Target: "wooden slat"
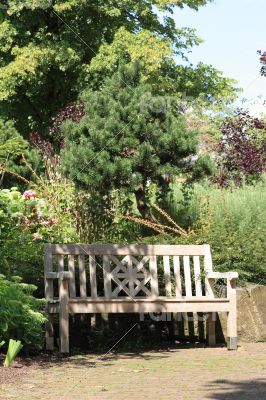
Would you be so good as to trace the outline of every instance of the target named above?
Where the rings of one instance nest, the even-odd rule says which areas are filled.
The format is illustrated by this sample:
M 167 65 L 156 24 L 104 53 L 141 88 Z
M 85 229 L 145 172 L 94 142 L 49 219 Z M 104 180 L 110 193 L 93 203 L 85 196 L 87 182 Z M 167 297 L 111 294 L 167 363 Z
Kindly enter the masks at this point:
M 79 255 L 79 271 L 80 289 L 80 296 L 81 298 L 85 298 L 87 296 L 86 289 L 86 278 L 85 261 L 85 256 L 83 255 Z
M 205 272 L 212 272 L 213 269 L 212 262 L 211 252 L 210 245 L 205 244 L 204 247 L 204 264 Z
M 60 351 L 64 353 L 68 353 L 69 351 L 69 303 L 68 284 L 68 280 L 64 279 L 59 281 L 59 292 L 60 306 L 59 319 L 60 341 Z
M 205 281 L 205 286 L 206 296 L 212 298 L 214 298 L 214 293 L 213 288 L 214 280 L 210 279 L 207 278 L 208 273 L 211 272 L 212 272 L 212 263 L 211 250 L 209 245 L 205 243 L 204 247 L 205 247 L 204 266 L 204 271 L 206 276 Z
M 239 275 L 238 272 L 234 272 L 230 271 L 231 272 L 224 272 L 226 273 L 218 272 L 209 272 L 207 275 L 208 278 L 215 279 L 227 279 L 231 280 L 233 279 L 237 279 Z
M 193 259 L 194 268 L 195 286 L 196 292 L 196 296 L 202 296 L 202 290 L 201 279 L 200 262 L 199 256 L 194 256 Z
M 213 313 L 208 313 L 208 317 L 206 323 L 206 327 L 208 343 L 210 346 L 214 346 L 216 343 L 216 334 L 215 329 L 216 313 L 211 312 Z
M 126 284 L 130 281 L 126 278 L 121 281 L 121 284 L 117 284 L 117 286 L 112 292 L 112 298 L 118 297 L 117 296 L 121 291 L 125 289 L 126 293 L 129 295 L 130 295 L 130 293 L 127 288 L 125 288 Z M 113 280 L 115 281 L 116 278 Z M 118 281 L 118 280 L 116 281 L 117 283 Z
M 64 257 L 63 255 L 59 255 L 58 260 L 58 272 L 63 272 L 64 270 Z
M 150 282 L 151 288 L 151 293 L 153 297 L 158 297 L 159 295 L 158 283 L 157 268 L 157 260 L 156 256 L 151 256 L 150 259 L 150 265 L 149 263 L 150 268 L 150 272 L 151 278 Z
M 141 290 L 149 297 L 151 296 L 151 293 L 149 289 L 145 286 L 150 279 L 150 275 L 149 277 L 145 277 L 142 281 L 139 281 L 137 278 L 135 281 L 136 286 L 134 290 L 133 297 Z
M 46 244 L 44 248 L 44 267 L 45 275 L 52 272 L 52 258 L 51 245 L 47 244 Z M 45 278 L 45 296 L 47 300 L 52 300 L 54 296 L 53 281 L 54 280 Z
M 165 301 L 159 298 L 156 302 L 153 302 L 150 297 L 149 301 L 141 301 L 137 300 L 133 301 L 130 297 L 126 298 L 119 298 L 111 300 L 99 300 L 78 301 L 82 299 L 74 299 L 69 302 L 69 313 L 125 313 L 154 312 L 161 312 L 162 308 L 166 312 L 215 312 L 228 311 L 231 309 L 230 302 L 225 299 L 217 301 L 214 298 L 213 301 L 202 301 L 203 297 L 198 301 L 191 301 L 185 298 L 181 300 L 169 301 Z M 59 309 L 58 304 L 49 304 L 49 313 L 57 313 Z
M 96 245 L 82 245 L 78 244 L 74 245 L 65 245 L 57 244 L 55 245 L 51 245 L 51 250 L 53 254 L 63 254 L 67 255 L 70 254 L 75 255 L 84 254 L 91 255 L 89 254 L 100 255 L 128 255 L 128 254 L 137 256 L 140 255 L 148 256 L 149 255 L 167 255 L 172 256 L 177 255 L 181 256 L 192 255 L 201 255 L 201 256 L 205 255 L 206 249 L 205 245 L 136 245 L 134 244 L 125 246 L 116 244 Z
M 90 279 L 91 297 L 93 298 L 97 298 L 97 288 L 96 271 L 96 262 L 95 257 L 96 256 L 93 255 L 89 256 L 89 261 Z
M 45 326 L 45 330 L 46 346 L 46 350 L 53 350 L 54 348 L 54 317 L 53 315 L 48 313 L 47 320 Z M 49 308 L 47 307 L 46 311 L 49 311 Z
M 117 279 L 115 275 L 111 275 L 111 279 L 117 284 L 117 288 L 112 292 L 111 291 L 111 296 L 112 298 L 116 296 L 120 291 L 124 291 L 132 300 L 134 300 L 132 296 L 130 291 L 129 290 L 126 286 L 127 282 L 129 282 L 129 280 L 128 279 L 124 279 L 122 282 L 118 279 Z
M 75 269 L 74 256 L 72 255 L 68 255 L 68 270 L 71 274 L 71 277 L 69 281 L 69 286 L 70 296 L 71 298 L 75 298 L 76 296 L 76 292 L 75 275 Z
M 132 297 L 134 290 L 134 286 L 132 266 L 133 266 L 131 257 L 128 255 L 121 261 L 112 255 L 108 255 L 109 263 L 112 261 L 116 266 L 116 267 L 112 269 L 110 273 L 111 289 L 111 297 L 114 298 L 122 291 L 130 297 Z M 112 281 L 116 283 L 117 287 L 112 291 Z M 119 280 L 117 275 L 120 275 L 123 274 L 123 280 Z M 125 286 L 128 284 L 129 287 Z
M 129 291 L 131 296 L 134 296 L 134 285 L 133 268 L 133 262 L 131 257 L 129 256 L 128 255 L 127 261 L 128 275 L 128 279 Z
M 164 269 L 164 273 L 165 285 L 166 295 L 167 297 L 171 297 L 172 293 L 171 292 L 171 284 L 170 267 L 170 260 L 169 256 L 165 256 L 163 257 Z
M 103 259 L 103 269 L 104 283 L 104 287 L 105 297 L 109 300 L 112 296 L 111 276 L 110 271 L 110 261 L 108 256 L 104 254 Z
M 195 285 L 196 296 L 198 296 L 198 297 L 202 296 L 202 290 L 201 275 L 200 264 L 200 260 L 199 256 L 193 256 L 194 273 Z M 198 328 L 198 333 L 199 339 L 200 341 L 204 339 L 204 324 L 201 317 L 202 313 L 200 315 L 196 313 L 194 315 L 194 319 L 199 321 L 197 322 Z
M 127 266 L 124 264 L 127 264 L 129 257 L 130 256 L 127 256 L 121 261 L 117 259 L 117 258 L 112 255 L 110 255 L 109 258 L 110 261 L 114 261 L 113 262 L 116 266 L 112 271 L 112 273 L 116 273 L 121 270 L 125 273 L 127 272 Z
M 192 295 L 191 277 L 190 270 L 190 263 L 189 256 L 184 256 L 183 258 L 184 270 L 185 286 L 185 290 L 186 296 L 191 297 Z
M 230 309 L 230 299 L 226 298 L 227 297 L 210 299 L 204 296 L 200 297 L 193 296 L 189 297 L 182 296 L 184 297 L 177 299 L 173 297 L 171 298 L 167 298 L 164 296 L 159 296 L 155 298 L 149 298 L 144 296 L 136 298 L 136 302 L 146 303 L 171 304 L 179 304 L 188 302 L 192 304 L 200 303 L 207 304 L 212 303 L 210 304 L 217 303 L 228 303 L 228 309 Z M 125 296 L 114 299 L 107 299 L 104 297 L 97 297 L 96 299 L 92 299 L 90 296 L 85 299 L 77 298 L 73 299 L 69 299 L 69 303 L 90 303 L 94 304 L 99 303 L 114 303 L 132 302 L 132 298 Z M 53 302 L 56 303 L 59 301 L 58 299 Z
M 181 278 L 180 267 L 180 263 L 179 256 L 174 256 L 173 259 L 174 266 L 175 284 L 176 297 L 178 298 L 182 297 L 182 289 Z
M 61 280 L 66 278 L 69 279 L 71 278 L 71 273 L 68 271 L 62 271 L 58 272 L 47 272 L 46 274 L 46 278 L 49 279 L 61 279 Z
M 227 317 L 227 348 L 230 350 L 236 350 L 237 348 L 237 304 L 236 291 L 235 287 L 236 281 L 234 280 L 228 284 L 227 295 L 229 296 L 230 304 L 230 310 Z
M 130 255 L 131 258 L 133 263 L 136 265 L 138 271 L 143 270 L 141 271 L 145 271 L 145 265 L 149 260 L 150 257 L 148 256 L 143 257 L 142 260 L 138 261 L 133 255 Z
M 47 279 L 47 275 L 52 273 L 52 256 L 51 247 L 48 243 L 44 247 L 44 261 L 45 283 L 45 296 L 48 301 L 53 299 L 54 295 L 53 284 L 53 280 L 51 279 Z M 53 350 L 54 348 L 54 331 L 53 322 L 54 318 L 53 315 L 49 314 L 49 310 L 47 306 L 46 311 L 48 311 L 47 321 L 45 325 L 46 348 L 48 350 Z

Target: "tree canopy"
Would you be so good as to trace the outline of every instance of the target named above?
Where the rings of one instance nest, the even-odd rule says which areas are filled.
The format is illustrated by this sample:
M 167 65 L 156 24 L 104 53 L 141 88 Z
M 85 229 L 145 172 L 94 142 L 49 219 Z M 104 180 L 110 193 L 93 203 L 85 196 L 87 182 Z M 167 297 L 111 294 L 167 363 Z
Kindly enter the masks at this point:
M 121 57 L 133 62 L 140 57 L 145 65 L 145 75 L 153 82 L 161 83 L 168 90 L 176 92 L 186 90 L 186 94 L 196 96 L 201 94 L 210 99 L 227 99 L 233 93 L 230 82 L 224 78 L 214 69 L 203 65 L 197 67 L 177 65 L 177 57 L 184 57 L 186 50 L 200 41 L 193 30 L 177 28 L 171 14 L 176 6 L 180 8 L 186 6 L 196 9 L 206 4 L 208 0 L 128 0 L 118 1 L 94 0 L 90 1 L 72 0 L 29 0 L 25 1 L 15 0 L 2 2 L 0 26 L 0 112 L 4 119 L 13 119 L 19 132 L 28 137 L 30 131 L 38 131 L 45 135 L 52 119 L 58 111 L 77 98 L 78 94 L 85 84 L 91 85 L 97 88 L 103 80 L 117 69 Z M 164 18 L 157 11 L 163 12 Z

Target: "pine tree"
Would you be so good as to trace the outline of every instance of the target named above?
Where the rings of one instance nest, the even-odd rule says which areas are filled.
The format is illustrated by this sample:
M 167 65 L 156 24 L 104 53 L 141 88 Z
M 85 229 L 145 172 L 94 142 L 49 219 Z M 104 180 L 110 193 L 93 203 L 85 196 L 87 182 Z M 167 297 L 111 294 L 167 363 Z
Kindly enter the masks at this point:
M 64 137 L 64 148 L 62 152 L 62 160 L 65 173 L 81 187 L 103 195 L 110 193 L 114 189 L 120 189 L 135 195 L 138 209 L 143 217 L 147 217 L 149 213 L 148 201 L 146 195 L 147 189 L 151 183 L 155 183 L 159 189 L 165 190 L 169 184 L 171 178 L 192 167 L 192 156 L 196 154 L 197 146 L 197 132 L 187 129 L 184 117 L 178 110 L 177 103 L 164 95 L 153 93 L 153 88 L 141 79 L 141 68 L 139 63 L 132 66 L 122 66 L 112 78 L 107 79 L 101 90 L 97 91 L 86 90 L 83 94 L 82 99 L 85 105 L 85 116 L 77 123 L 67 120 L 62 127 L 62 133 Z

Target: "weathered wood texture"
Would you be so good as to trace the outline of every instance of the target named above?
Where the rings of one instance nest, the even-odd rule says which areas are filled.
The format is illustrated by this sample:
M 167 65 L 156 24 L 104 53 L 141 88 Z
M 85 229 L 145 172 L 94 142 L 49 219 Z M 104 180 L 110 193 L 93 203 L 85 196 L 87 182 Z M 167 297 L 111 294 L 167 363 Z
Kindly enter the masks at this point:
M 45 292 L 48 303 L 47 309 L 49 316 L 46 331 L 46 337 L 47 349 L 53 349 L 53 323 L 52 314 L 59 313 L 60 340 L 60 347 L 62 352 L 69 352 L 69 313 L 114 313 L 185 312 L 195 313 L 200 312 L 210 313 L 207 323 L 207 336 L 210 344 L 215 344 L 215 322 L 212 317 L 218 312 L 223 311 L 228 313 L 228 349 L 236 348 L 236 295 L 235 282 L 238 274 L 234 272 L 222 273 L 213 272 L 210 245 L 130 245 L 126 246 L 116 245 L 56 245 L 46 244 L 45 249 Z M 214 279 L 227 279 L 227 298 L 215 298 L 214 287 Z M 54 279 L 58 279 L 58 286 L 59 292 L 57 296 L 54 289 Z

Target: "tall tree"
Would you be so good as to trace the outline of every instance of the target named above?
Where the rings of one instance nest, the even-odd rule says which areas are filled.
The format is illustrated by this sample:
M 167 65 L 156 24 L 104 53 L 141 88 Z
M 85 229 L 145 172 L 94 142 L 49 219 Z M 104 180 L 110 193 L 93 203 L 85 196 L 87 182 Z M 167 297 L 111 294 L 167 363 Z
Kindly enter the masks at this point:
M 228 82 L 220 79 L 214 70 L 201 67 L 199 71 L 179 66 L 177 71 L 173 66 L 173 55 L 182 55 L 186 48 L 199 43 L 193 31 L 189 29 L 177 29 L 171 14 L 174 8 L 187 6 L 195 9 L 206 4 L 209 0 L 93 0 L 89 1 L 81 0 L 2 0 L 0 24 L 0 112 L 4 119 L 15 119 L 16 127 L 26 138 L 31 130 L 45 133 L 52 117 L 63 107 L 75 99 L 84 82 L 95 82 L 95 71 L 100 73 L 100 81 L 103 81 L 102 66 L 98 58 L 90 70 L 91 60 L 98 54 L 100 47 L 102 55 L 107 45 L 114 54 L 117 59 L 114 47 L 121 42 L 121 35 L 115 38 L 116 33 L 124 29 L 126 47 L 130 47 L 130 57 L 134 60 L 134 48 L 132 41 L 136 35 L 139 44 L 142 40 L 140 51 L 141 55 L 146 54 L 146 63 L 155 80 L 161 73 L 161 66 L 166 76 L 169 75 L 169 84 L 175 84 L 176 79 L 182 86 L 187 84 L 187 88 L 193 87 L 193 82 L 201 80 L 201 87 L 197 84 L 198 89 L 193 94 L 201 92 L 217 95 L 219 84 L 225 85 L 228 90 Z M 164 13 L 165 19 L 160 18 L 157 9 Z
M 199 45 L 201 41 L 195 34 L 194 30 L 189 28 L 177 29 L 179 36 L 178 42 L 174 48 L 168 38 L 163 38 L 147 30 L 142 30 L 136 33 L 132 33 L 121 27 L 114 36 L 112 43 L 105 43 L 101 45 L 97 54 L 86 68 L 86 73 L 84 79 L 86 83 L 97 89 L 103 81 L 103 76 L 111 76 L 117 69 L 120 62 L 133 63 L 136 61 L 141 61 L 143 67 L 142 72 L 142 78 L 158 88 L 159 86 L 163 92 L 180 97 L 195 105 L 195 98 L 199 106 L 208 107 L 219 106 L 231 101 L 237 92 L 233 89 L 234 80 L 223 77 L 221 72 L 211 66 L 200 63 L 194 66 L 188 62 L 187 53 L 194 45 Z M 187 62 L 178 65 L 178 59 L 182 59 Z
M 132 66 L 123 66 L 111 78 L 107 79 L 100 91 L 86 90 L 83 95 L 86 115 L 77 123 L 69 120 L 63 124 L 62 129 L 65 140 L 62 158 L 65 173 L 80 186 L 101 195 L 106 195 L 114 189 L 119 189 L 126 193 L 135 195 L 138 209 L 143 217 L 149 217 L 149 208 L 147 196 L 147 191 L 150 184 L 155 183 L 160 191 L 164 194 L 173 176 L 193 169 L 193 156 L 197 151 L 196 131 L 188 130 L 183 116 L 178 110 L 177 104 L 168 104 L 164 96 L 154 96 L 152 85 L 141 81 L 140 65 L 136 64 Z M 206 167 L 203 162 L 202 169 Z

